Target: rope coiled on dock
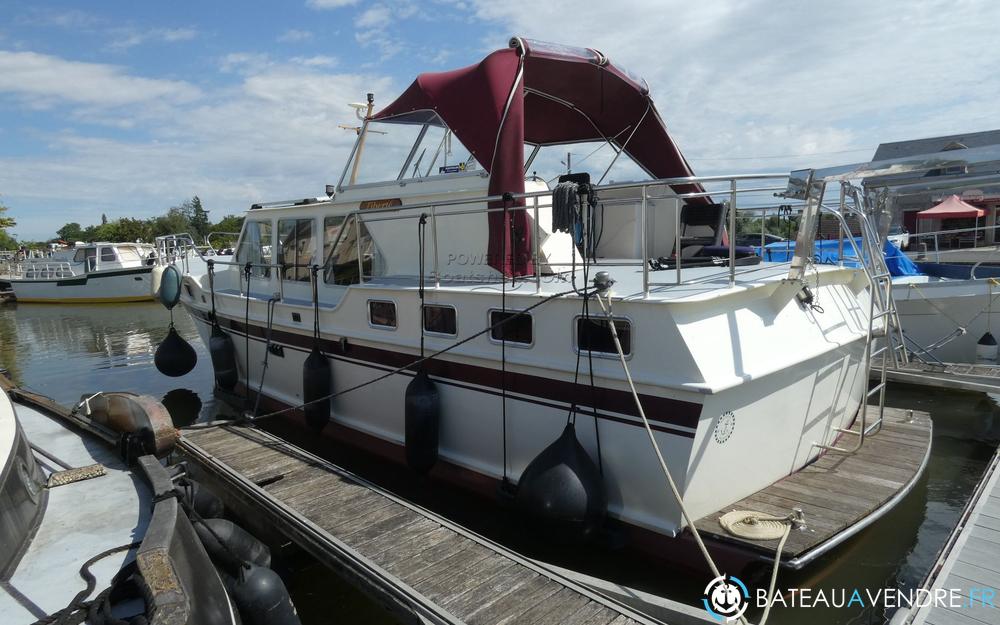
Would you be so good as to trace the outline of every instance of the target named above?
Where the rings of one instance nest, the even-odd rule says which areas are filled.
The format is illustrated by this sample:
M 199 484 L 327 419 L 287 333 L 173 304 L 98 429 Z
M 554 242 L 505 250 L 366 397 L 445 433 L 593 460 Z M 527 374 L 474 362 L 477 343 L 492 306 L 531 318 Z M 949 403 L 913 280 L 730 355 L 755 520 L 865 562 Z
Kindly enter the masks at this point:
M 774 516 L 746 510 L 735 510 L 724 514 L 719 519 L 719 523 L 726 531 L 735 536 L 755 540 L 774 540 L 782 538 L 791 526 L 792 516 Z

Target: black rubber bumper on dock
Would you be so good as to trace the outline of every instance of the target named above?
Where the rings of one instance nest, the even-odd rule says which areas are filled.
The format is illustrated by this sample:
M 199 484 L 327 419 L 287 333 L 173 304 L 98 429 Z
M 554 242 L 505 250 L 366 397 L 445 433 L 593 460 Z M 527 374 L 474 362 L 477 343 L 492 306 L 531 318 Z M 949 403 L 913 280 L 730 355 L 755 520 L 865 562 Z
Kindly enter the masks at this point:
M 323 563 L 343 572 L 345 577 L 406 620 L 454 625 L 460 623 L 491 625 L 508 624 L 624 625 L 659 623 L 523 557 L 432 512 L 405 501 L 347 471 L 260 430 L 231 426 L 185 432 L 178 446 L 194 464 L 200 479 L 253 511 Z

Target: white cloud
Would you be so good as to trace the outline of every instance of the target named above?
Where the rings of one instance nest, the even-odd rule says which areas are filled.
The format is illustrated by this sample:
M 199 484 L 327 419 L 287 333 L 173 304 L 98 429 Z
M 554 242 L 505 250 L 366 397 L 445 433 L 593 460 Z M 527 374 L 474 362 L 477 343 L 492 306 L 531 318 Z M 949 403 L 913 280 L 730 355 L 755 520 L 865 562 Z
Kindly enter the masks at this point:
M 472 14 L 492 29 L 545 40 L 554 39 L 551 24 L 558 23 L 558 42 L 598 48 L 613 60 L 646 77 L 663 118 L 698 171 L 754 167 L 785 169 L 801 165 L 868 159 L 879 142 L 996 127 L 996 102 L 1000 101 L 1000 83 L 995 78 L 1000 50 L 981 43 L 992 40 L 994 27 L 1000 18 L 1000 4 L 981 1 L 930 0 L 918 3 L 868 1 L 816 2 L 757 0 L 691 3 L 678 0 L 623 0 L 613 3 L 600 2 L 512 0 L 502 3 L 472 0 Z M 837 152 L 851 148 L 868 148 L 865 152 L 753 163 L 745 160 L 697 162 L 697 156 L 748 156 Z M 506 33 L 490 39 L 490 49 L 505 46 Z
M 102 23 L 103 19 L 80 10 L 51 10 L 34 8 L 17 18 L 19 23 L 75 29 L 90 29 Z
M 337 65 L 337 59 L 323 55 L 315 55 L 308 57 L 292 57 L 290 60 L 291 63 L 308 67 L 332 67 Z
M 112 65 L 71 61 L 33 52 L 18 52 L 0 51 L 0 94 L 13 95 L 31 107 L 46 107 L 63 101 L 97 107 L 111 107 L 156 101 L 189 102 L 199 97 L 200 90 L 191 84 L 181 81 L 144 78 L 128 74 L 124 68 Z
M 306 5 L 315 9 L 335 9 L 356 4 L 358 0 L 307 0 Z
M 39 144 L 48 146 L 44 155 L 0 157 L 0 186 L 19 224 L 16 232 L 23 238 L 46 238 L 65 221 L 89 222 L 91 214 L 107 213 L 109 218 L 153 216 L 197 193 L 215 218 L 243 211 L 252 202 L 321 195 L 325 184 L 337 181 L 355 135 L 338 127 L 339 123 L 354 123 L 354 113 L 345 103 L 357 100 L 370 90 L 388 96 L 394 89 L 388 77 L 322 71 L 332 59 L 302 59 L 291 62 L 270 61 L 248 54 L 229 60 L 240 67 L 241 79 L 233 86 L 206 91 L 198 101 L 174 101 L 157 110 L 143 103 L 144 118 L 128 135 L 100 136 L 77 130 L 39 136 Z M 74 115 L 92 114 L 86 102 Z
M 294 29 L 288 29 L 277 38 L 277 42 L 290 43 L 298 43 L 312 40 L 314 36 L 312 32 L 310 31 Z
M 385 61 L 404 51 L 407 47 L 402 37 L 395 33 L 393 27 L 398 21 L 408 19 L 418 14 L 418 6 L 409 0 L 396 0 L 391 2 L 386 2 L 373 5 L 356 16 L 354 23 L 356 28 L 355 39 L 362 47 L 374 47 L 379 51 L 380 55 L 379 61 Z
M 173 29 L 164 29 L 160 31 L 163 41 L 170 42 L 190 40 L 197 36 L 197 30 L 193 28 L 175 28 Z
M 267 54 L 260 53 L 236 52 L 225 55 L 220 62 L 220 70 L 226 73 L 233 72 L 244 73 L 252 73 L 260 71 L 267 67 L 271 66 L 272 62 Z
M 1000 50 L 989 44 L 1000 15 L 1000 4 L 969 0 L 904 2 L 755 0 L 685 3 L 678 0 L 620 0 L 614 3 L 578 0 L 509 0 L 505 3 L 465 0 L 439 10 L 455 22 L 469 20 L 472 32 L 488 32 L 483 51 L 504 47 L 510 33 L 596 48 L 647 79 L 664 120 L 698 173 L 782 169 L 868 159 L 878 142 L 996 127 L 1000 85 L 995 76 Z M 38 135 L 37 152 L 0 157 L 0 183 L 22 236 L 47 236 L 64 221 L 87 221 L 89 213 L 107 212 L 109 216 L 156 214 L 197 192 L 216 216 L 240 210 L 251 202 L 321 194 L 325 182 L 335 182 L 355 136 L 336 125 L 356 122 L 347 104 L 375 91 L 381 104 L 390 101 L 398 86 L 384 76 L 349 73 L 335 58 L 323 56 L 278 57 L 252 52 L 234 52 L 217 60 L 227 86 L 200 89 L 191 82 L 148 77 L 122 66 L 69 60 L 35 52 L 0 51 L 0 120 L 9 109 L 59 105 L 59 127 L 81 120 L 106 126 Z M 375 60 L 404 52 L 435 61 L 461 66 L 477 60 L 464 44 L 448 57 L 445 45 L 433 47 L 400 26 L 405 18 L 425 19 L 416 2 L 382 0 L 354 8 L 355 38 Z M 108 28 L 89 15 L 48 13 L 49 24 Z M 198 33 L 166 29 L 151 41 L 183 40 Z M 309 7 L 330 9 L 356 4 L 346 0 L 309 0 Z M 448 28 L 435 16 L 429 36 Z M 197 78 L 200 86 L 220 77 L 208 74 Z M 6 139 L 17 131 L 0 121 Z
M 383 28 L 389 25 L 392 18 L 392 14 L 389 8 L 383 5 L 375 5 L 362 12 L 355 20 L 355 25 L 359 28 Z
M 131 28 L 124 28 L 111 30 L 112 41 L 107 45 L 112 50 L 126 50 L 135 46 L 149 42 L 171 43 L 192 40 L 199 34 L 195 28 L 160 28 L 141 31 Z

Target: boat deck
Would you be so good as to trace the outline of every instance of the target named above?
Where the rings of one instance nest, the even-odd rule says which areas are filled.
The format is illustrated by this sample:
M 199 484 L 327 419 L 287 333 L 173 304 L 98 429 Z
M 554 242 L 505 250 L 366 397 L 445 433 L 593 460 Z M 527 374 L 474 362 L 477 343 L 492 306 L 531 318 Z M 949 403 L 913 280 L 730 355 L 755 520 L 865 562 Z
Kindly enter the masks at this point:
M 105 473 L 94 478 L 46 488 L 48 500 L 43 519 L 11 577 L 0 582 L 0 621 L 13 624 L 32 623 L 67 606 L 78 592 L 84 590 L 86 585 L 79 572 L 82 563 L 104 550 L 128 544 L 145 535 L 151 516 L 151 494 L 147 485 L 118 458 L 115 449 L 88 438 L 61 422 L 24 403 L 16 403 L 15 410 L 26 436 L 35 450 L 36 459 L 47 478 L 58 471 L 98 464 L 104 467 Z M 109 555 L 89 568 L 96 581 L 94 594 L 106 588 L 124 564 L 136 556 L 134 549 Z M 8 388 L 0 379 L 0 386 Z
M 589 275 L 591 279 L 597 271 L 608 271 L 615 283 L 613 289 L 614 296 L 629 299 L 650 299 L 656 301 L 695 301 L 709 299 L 730 290 L 728 266 L 682 267 L 681 283 L 677 283 L 676 269 L 649 270 L 648 275 L 650 288 L 648 296 L 643 294 L 643 268 L 638 259 L 599 259 L 590 265 Z M 439 289 L 445 291 L 505 292 L 509 295 L 536 295 L 536 282 L 534 277 L 526 277 L 502 284 L 494 279 L 480 281 L 466 280 L 442 280 Z M 790 262 L 762 262 L 756 265 L 736 267 L 735 290 L 747 290 L 780 281 L 788 276 Z M 567 291 L 573 287 L 573 272 L 568 267 L 559 275 L 542 275 L 537 286 L 537 295 L 547 296 Z M 365 279 L 363 286 L 377 289 L 386 287 L 419 289 L 417 276 L 390 276 Z M 576 267 L 576 284 L 580 289 L 585 285 L 582 268 Z M 834 272 L 842 269 L 832 265 L 819 265 L 816 270 L 822 272 Z M 272 294 L 255 290 L 254 296 L 265 299 Z M 218 290 L 239 296 L 239 290 Z
M 178 446 L 189 459 L 196 476 L 219 493 L 242 514 L 254 514 L 410 623 L 415 615 L 424 623 L 528 624 L 605 625 L 629 625 L 660 622 L 590 590 L 542 564 L 529 560 L 436 514 L 397 497 L 362 478 L 258 429 L 234 426 L 185 431 Z
M 1000 588 L 1000 451 L 994 457 L 957 524 L 920 589 L 943 594 L 946 604 L 928 605 L 899 610 L 891 621 L 892 625 L 1000 625 L 1000 597 L 997 593 Z
M 881 431 L 867 436 L 861 450 L 852 455 L 828 452 L 811 464 L 740 501 L 695 522 L 702 535 L 757 552 L 764 558 L 773 558 L 779 540 L 752 540 L 733 536 L 724 531 L 719 522 L 721 515 L 734 510 L 749 510 L 783 517 L 796 507 L 804 512 L 806 528 L 792 530 L 782 550 L 782 565 L 793 568 L 800 568 L 871 524 L 909 492 L 924 470 L 930 453 L 932 426 L 929 416 L 925 413 L 886 407 Z M 857 438 L 849 436 L 842 439 L 841 446 L 853 445 Z M 869 410 L 869 420 L 878 413 L 874 408 Z

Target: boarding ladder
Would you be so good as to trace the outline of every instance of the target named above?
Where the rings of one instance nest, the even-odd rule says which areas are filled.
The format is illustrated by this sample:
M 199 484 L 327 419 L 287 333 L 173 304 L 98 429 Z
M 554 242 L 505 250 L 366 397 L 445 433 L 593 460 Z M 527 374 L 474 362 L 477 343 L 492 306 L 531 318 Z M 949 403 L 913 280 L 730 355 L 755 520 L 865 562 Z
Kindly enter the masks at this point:
M 888 367 L 906 364 L 909 360 L 892 292 L 892 275 L 885 260 L 883 248 L 885 238 L 878 226 L 882 209 L 868 209 L 863 191 L 846 182 L 842 181 L 839 208 L 821 207 L 837 216 L 840 223 L 840 241 L 843 242 L 846 235 L 866 276 L 870 294 L 864 379 L 871 380 L 873 365 L 878 367 L 878 382 L 867 391 L 860 406 L 860 424 L 858 429 L 833 428 L 838 433 L 857 437 L 857 443 L 851 447 L 843 447 L 832 444 L 817 444 L 821 449 L 848 454 L 856 453 L 863 445 L 865 437 L 880 430 L 883 420 Z M 861 229 L 861 249 L 857 248 L 853 234 L 847 224 L 846 216 L 856 217 Z M 869 423 L 868 414 L 872 397 L 877 394 L 877 419 Z M 883 206 L 882 202 L 875 201 L 876 206 Z

